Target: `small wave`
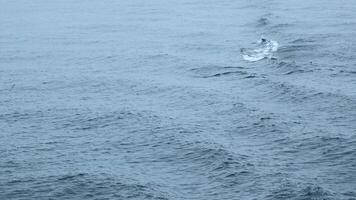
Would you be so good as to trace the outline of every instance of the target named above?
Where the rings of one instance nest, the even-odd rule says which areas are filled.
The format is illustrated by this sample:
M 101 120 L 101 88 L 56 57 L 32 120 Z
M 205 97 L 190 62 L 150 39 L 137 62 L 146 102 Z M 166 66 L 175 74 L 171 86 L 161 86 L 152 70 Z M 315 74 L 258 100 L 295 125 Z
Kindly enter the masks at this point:
M 278 52 L 279 52 L 279 58 L 282 60 L 297 60 L 301 58 L 303 58 L 303 60 L 307 60 L 308 58 L 313 59 L 312 55 L 315 55 L 316 50 L 320 49 L 321 45 L 317 43 L 316 44 L 313 40 L 303 39 L 298 39 L 293 41 L 292 41 L 280 48 Z
M 290 43 L 297 44 L 299 44 L 312 43 L 317 42 L 315 40 L 303 38 L 298 38 L 300 39 L 296 39 L 290 42 Z
M 302 73 L 313 72 L 313 69 L 309 69 L 300 65 L 298 65 L 294 62 L 287 62 L 281 61 L 283 62 L 279 62 L 276 67 L 278 68 L 278 72 L 279 71 L 285 75 L 299 74 Z
M 257 22 L 257 26 L 260 27 L 265 26 L 269 24 L 269 20 L 267 18 L 264 17 L 260 18 Z
M 69 180 L 84 176 L 88 175 L 85 173 L 77 173 L 79 174 L 69 175 L 65 175 L 58 178 L 59 181 Z
M 348 70 L 340 70 L 339 73 L 341 74 L 352 75 L 356 75 L 356 71 Z
M 272 40 L 268 40 L 268 39 L 263 38 L 258 42 L 258 46 L 257 47 L 253 49 L 247 48 L 241 48 L 241 53 L 244 60 L 252 62 L 258 61 L 264 59 L 264 58 L 273 59 L 273 53 L 277 51 L 279 46 L 278 42 Z
M 181 155 L 184 155 L 180 158 L 186 162 L 194 163 L 191 168 L 187 168 L 190 172 L 197 171 L 209 179 L 210 183 L 219 182 L 222 188 L 227 187 L 238 184 L 243 184 L 249 181 L 252 175 L 254 177 L 254 164 L 250 162 L 249 157 L 245 155 L 236 154 L 227 150 L 228 149 L 209 147 L 197 146 L 193 148 Z
M 255 74 L 251 74 L 245 77 L 243 78 L 248 79 L 255 78 L 259 77 Z
M 228 72 L 223 72 L 214 74 L 212 75 L 206 76 L 203 78 L 218 77 L 223 76 L 230 75 L 234 74 L 243 75 L 247 74 L 247 72 L 241 71 L 226 71 Z
M 292 199 L 299 200 L 303 199 L 324 200 L 334 199 L 332 193 L 328 191 L 324 188 L 318 185 L 310 184 L 301 184 L 293 183 L 289 181 L 282 183 L 280 187 L 272 192 L 271 194 L 266 196 L 267 198 L 265 199 Z
M 8 199 L 141 199 L 162 200 L 167 199 L 166 193 L 157 189 L 159 185 L 140 183 L 140 182 L 123 178 L 114 178 L 107 174 L 99 174 L 77 173 L 76 174 L 53 176 L 49 176 L 33 179 L 35 178 L 25 178 L 9 181 L 8 184 L 7 189 L 4 195 Z M 29 188 L 26 190 L 18 190 L 17 187 L 24 187 Z
M 288 23 L 280 23 L 282 24 L 277 24 L 272 27 L 272 29 L 284 29 L 289 28 L 295 25 Z
M 305 188 L 300 192 L 299 196 L 304 199 L 322 199 L 324 200 L 329 199 L 333 199 L 330 197 L 332 197 L 331 193 L 322 188 L 323 187 L 317 186 L 309 186 Z
M 214 65 L 210 66 L 207 66 L 196 68 L 191 69 L 190 71 L 194 72 L 198 77 L 203 78 L 209 78 L 225 76 L 234 75 L 243 75 L 245 76 L 249 74 L 244 68 L 245 67 L 235 66 L 225 66 Z

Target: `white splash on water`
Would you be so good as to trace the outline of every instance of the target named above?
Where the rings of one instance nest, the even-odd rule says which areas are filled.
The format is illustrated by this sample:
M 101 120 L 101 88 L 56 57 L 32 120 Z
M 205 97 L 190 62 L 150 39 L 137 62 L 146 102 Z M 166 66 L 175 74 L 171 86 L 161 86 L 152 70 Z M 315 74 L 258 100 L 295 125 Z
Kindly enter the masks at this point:
M 277 51 L 279 46 L 278 42 L 272 40 L 268 40 L 268 39 L 263 38 L 257 42 L 258 46 L 254 49 L 242 48 L 241 51 L 242 56 L 244 60 L 248 61 L 253 62 L 261 60 L 265 58 L 271 59 L 274 58 L 273 55 L 273 53 Z

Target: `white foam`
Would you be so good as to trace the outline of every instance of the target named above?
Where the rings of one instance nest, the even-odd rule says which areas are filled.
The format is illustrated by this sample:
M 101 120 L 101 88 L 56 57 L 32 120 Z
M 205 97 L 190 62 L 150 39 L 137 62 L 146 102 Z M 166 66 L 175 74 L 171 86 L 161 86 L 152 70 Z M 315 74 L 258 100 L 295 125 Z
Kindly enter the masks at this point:
M 258 44 L 258 47 L 254 49 L 241 49 L 242 56 L 244 60 L 248 61 L 253 62 L 261 60 L 265 58 L 267 58 L 271 59 L 273 56 L 273 52 L 275 52 L 278 50 L 278 46 L 279 46 L 278 42 L 272 40 L 262 39 L 261 39 Z

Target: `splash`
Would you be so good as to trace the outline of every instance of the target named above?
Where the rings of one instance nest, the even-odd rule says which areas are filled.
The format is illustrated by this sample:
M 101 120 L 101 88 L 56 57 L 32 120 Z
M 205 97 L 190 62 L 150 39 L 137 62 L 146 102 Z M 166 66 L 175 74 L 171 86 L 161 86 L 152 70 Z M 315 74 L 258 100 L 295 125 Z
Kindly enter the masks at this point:
M 241 53 L 244 60 L 252 62 L 258 61 L 264 59 L 264 58 L 273 59 L 273 52 L 276 52 L 278 49 L 279 44 L 275 41 L 262 38 L 259 42 L 258 40 L 257 46 L 255 49 L 247 48 L 241 48 Z

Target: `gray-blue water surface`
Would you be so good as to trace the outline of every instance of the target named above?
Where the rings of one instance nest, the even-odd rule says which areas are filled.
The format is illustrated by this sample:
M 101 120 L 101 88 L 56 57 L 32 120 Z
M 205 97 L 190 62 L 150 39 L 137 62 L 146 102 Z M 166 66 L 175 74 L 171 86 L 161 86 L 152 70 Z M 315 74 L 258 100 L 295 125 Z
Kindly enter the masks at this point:
M 0 0 L 0 199 L 165 199 L 169 200 L 278 199 L 310 200 L 341 199 L 356 199 L 356 2 L 349 0 L 329 1 L 253 0 L 249 1 L 235 0 L 150 0 L 101 0 L 90 1 L 70 0 Z M 262 36 L 279 42 L 279 50 L 274 53 L 275 59 L 264 59 L 257 62 L 244 62 L 239 49 L 251 47 Z

